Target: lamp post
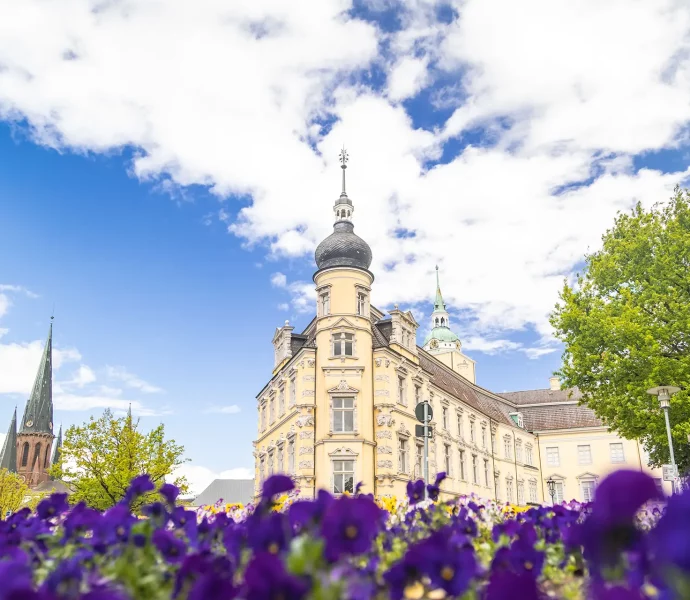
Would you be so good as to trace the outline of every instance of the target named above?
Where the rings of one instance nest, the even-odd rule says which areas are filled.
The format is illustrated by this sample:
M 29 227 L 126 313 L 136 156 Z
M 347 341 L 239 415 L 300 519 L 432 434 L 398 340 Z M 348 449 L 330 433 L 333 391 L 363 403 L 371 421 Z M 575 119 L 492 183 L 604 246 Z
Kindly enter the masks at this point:
M 665 421 L 669 447 L 671 464 L 673 469 L 674 478 L 678 477 L 678 473 L 675 461 L 673 446 L 669 416 L 670 399 L 671 395 L 677 393 L 681 389 L 678 387 L 665 385 L 661 385 L 647 390 L 648 394 L 657 396 L 659 401 L 660 408 L 664 411 Z M 676 482 L 675 478 L 671 486 L 674 494 L 676 491 Z
M 554 504 L 554 500 L 556 492 L 555 487 L 556 482 L 552 479 L 554 478 L 549 478 L 546 483 L 547 483 L 549 494 L 551 498 L 552 502 L 552 507 Z

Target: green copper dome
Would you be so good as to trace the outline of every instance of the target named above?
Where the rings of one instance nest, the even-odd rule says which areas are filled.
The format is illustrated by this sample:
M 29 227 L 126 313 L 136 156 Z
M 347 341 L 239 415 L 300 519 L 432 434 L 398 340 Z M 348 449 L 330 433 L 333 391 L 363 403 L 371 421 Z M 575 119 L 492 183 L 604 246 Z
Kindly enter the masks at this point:
M 423 346 L 426 346 L 432 339 L 436 339 L 440 342 L 455 342 L 459 340 L 458 336 L 454 333 L 447 327 L 434 327 L 425 339 Z

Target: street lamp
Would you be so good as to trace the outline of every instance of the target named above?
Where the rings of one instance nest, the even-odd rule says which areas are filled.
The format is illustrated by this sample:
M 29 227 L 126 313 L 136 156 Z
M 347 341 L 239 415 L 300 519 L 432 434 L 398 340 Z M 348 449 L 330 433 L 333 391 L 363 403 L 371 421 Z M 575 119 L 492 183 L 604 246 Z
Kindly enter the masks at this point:
M 679 387 L 665 385 L 661 385 L 647 390 L 647 394 L 658 396 L 660 408 L 664 411 L 665 421 L 669 447 L 671 463 L 675 479 L 678 477 L 674 454 L 669 417 L 670 396 L 680 391 Z M 672 487 L 674 494 L 676 491 L 676 481 L 674 479 Z
M 546 483 L 547 483 L 549 493 L 550 497 L 551 495 L 552 505 L 554 505 L 554 500 L 556 492 L 555 487 L 556 483 L 554 479 L 553 478 L 549 478 Z

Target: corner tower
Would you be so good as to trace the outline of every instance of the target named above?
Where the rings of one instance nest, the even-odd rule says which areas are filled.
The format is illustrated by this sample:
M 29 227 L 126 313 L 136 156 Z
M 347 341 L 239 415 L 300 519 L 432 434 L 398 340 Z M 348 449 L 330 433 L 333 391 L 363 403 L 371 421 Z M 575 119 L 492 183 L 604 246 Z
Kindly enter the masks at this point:
M 363 482 L 366 492 L 374 492 L 374 461 L 373 368 L 373 343 L 370 304 L 371 287 L 374 277 L 369 268 L 372 261 L 371 249 L 365 241 L 355 234 L 352 219 L 354 207 L 346 192 L 345 179 L 348 157 L 344 148 L 340 154 L 342 174 L 342 191 L 333 208 L 335 221 L 332 233 L 317 246 L 315 253 L 317 269 L 314 277 L 317 299 L 317 313 L 315 325 L 316 357 L 314 472 L 316 487 L 351 493 L 357 482 Z
M 16 464 L 17 472 L 31 488 L 49 480 L 48 472 L 51 464 L 51 451 L 54 437 L 53 430 L 52 373 L 52 318 L 48 336 L 30 398 L 27 403 L 17 438 L 16 453 L 17 460 Z
M 436 267 L 436 291 L 434 303 L 434 309 L 431 315 L 431 330 L 424 341 L 423 348 L 454 370 L 473 383 L 476 383 L 475 368 L 475 362 L 461 352 L 462 345 L 457 335 L 450 328 L 450 318 L 440 289 L 438 265 Z

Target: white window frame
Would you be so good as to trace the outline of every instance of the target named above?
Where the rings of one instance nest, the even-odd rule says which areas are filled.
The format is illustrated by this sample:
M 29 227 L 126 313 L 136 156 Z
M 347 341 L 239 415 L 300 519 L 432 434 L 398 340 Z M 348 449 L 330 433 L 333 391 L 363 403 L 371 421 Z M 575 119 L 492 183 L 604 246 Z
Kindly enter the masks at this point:
M 485 487 L 489 487 L 489 463 L 488 459 L 483 459 L 484 465 L 484 471 Z
M 578 465 L 591 465 L 592 463 L 591 444 L 577 444 L 577 453 Z
M 416 450 L 415 459 L 415 471 L 414 476 L 417 478 L 422 478 L 424 474 L 424 456 L 423 452 L 424 448 L 423 444 L 417 443 L 415 445 Z
M 278 395 L 278 418 L 282 417 L 285 413 L 285 387 L 284 385 L 279 388 Z
M 399 374 L 398 375 L 397 400 L 398 404 L 407 406 L 407 383 L 406 376 Z
M 470 419 L 470 442 L 476 445 L 476 439 L 475 424 L 473 419 Z
M 517 504 L 519 505 L 523 505 L 525 504 L 524 493 L 524 481 L 518 480 L 517 483 Z
M 318 290 L 318 312 L 319 316 L 323 317 L 331 315 L 330 308 L 330 289 L 324 290 Z
M 331 358 L 356 358 L 356 336 L 354 332 L 350 331 L 339 331 L 331 333 Z M 351 345 L 351 354 L 347 354 L 346 350 L 348 341 Z M 336 353 L 336 346 L 339 342 L 340 349 L 342 353 Z
M 512 459 L 512 438 L 509 436 L 505 436 L 504 439 L 504 450 L 505 458 L 509 460 Z
M 274 466 L 274 451 L 270 450 L 268 454 L 268 471 L 269 477 L 273 475 L 275 473 Z
M 509 503 L 513 503 L 513 490 L 514 492 L 513 479 L 509 477 L 507 478 L 506 479 L 506 502 Z
M 330 402 L 330 434 L 340 434 L 357 433 L 357 413 L 356 408 L 357 402 L 356 395 L 352 394 L 337 395 L 331 395 Z M 351 430 L 345 429 L 346 420 L 345 419 L 345 413 L 351 411 L 353 421 Z M 342 413 L 342 425 L 343 429 L 336 429 L 336 413 Z M 352 407 L 336 406 L 336 403 L 343 403 L 348 400 L 352 400 Z
M 262 402 L 261 407 L 261 432 L 265 431 L 267 423 L 266 422 L 266 413 L 267 409 L 266 402 Z
M 357 293 L 357 316 L 367 317 L 367 297 L 366 293 L 358 290 Z
M 460 474 L 460 479 L 463 481 L 467 481 L 466 473 L 465 450 L 461 449 L 459 451 Z
M 442 408 L 442 420 L 443 428 L 448 431 L 448 408 L 444 406 Z
M 528 481 L 529 497 L 529 501 L 532 503 L 538 503 L 538 496 L 537 481 L 532 479 Z
M 552 446 L 550 447 L 545 447 L 546 461 L 547 466 L 552 467 L 560 467 L 560 455 L 558 446 Z
M 526 464 L 532 466 L 533 464 L 533 447 L 532 445 L 528 443 L 525 447 L 525 456 Z
M 269 399 L 269 425 L 273 425 L 274 424 L 276 420 L 275 401 L 275 396 L 271 396 Z
M 517 439 L 515 443 L 515 447 L 516 461 L 522 463 L 522 440 Z
M 415 404 L 419 404 L 422 400 L 421 386 L 419 384 L 415 384 L 414 386 Z
M 610 458 L 611 464 L 623 464 L 626 462 L 625 457 L 625 453 L 624 446 L 622 442 L 611 442 L 609 445 Z M 620 458 L 618 458 L 618 454 L 617 450 L 614 454 L 614 447 L 616 447 L 616 450 L 620 449 Z
M 580 491 L 580 496 L 583 502 L 590 502 L 593 500 L 596 487 L 596 480 L 593 478 L 587 478 L 585 479 L 581 479 L 579 483 Z M 589 498 L 586 498 L 588 494 L 584 491 L 589 488 L 590 488 Z
M 463 430 L 463 417 L 462 413 L 458 412 L 457 415 L 457 422 L 458 436 L 460 439 L 464 439 Z
M 479 486 L 478 473 L 477 455 L 472 453 L 472 472 L 473 478 L 472 483 Z
M 409 472 L 410 463 L 409 440 L 407 436 L 398 435 L 398 472 L 404 474 L 408 474 Z
M 444 465 L 447 478 L 452 478 L 452 467 L 451 448 L 451 444 L 444 444 Z
M 296 377 L 293 376 L 290 380 L 290 407 L 295 406 L 296 402 Z
M 349 493 L 353 493 L 356 485 L 356 460 L 355 456 L 339 456 L 331 458 L 332 492 L 334 495 L 339 496 L 346 492 Z M 339 474 L 343 476 L 341 483 L 342 491 L 336 491 L 336 481 Z M 350 474 L 352 475 L 352 479 L 351 490 L 348 490 L 346 480 L 344 476 Z M 352 463 L 352 469 L 350 470 L 346 469 L 348 461 Z M 335 470 L 339 465 L 342 469 Z
M 277 473 L 281 474 L 285 473 L 284 458 L 284 452 L 283 445 L 281 442 L 277 447 L 276 451 L 277 455 Z
M 487 447 L 486 434 L 487 430 L 485 425 L 481 425 L 481 440 L 482 448 L 486 449 Z
M 288 456 L 288 473 L 294 476 L 295 472 L 295 441 L 294 437 L 289 439 L 288 440 L 288 450 L 287 448 Z

